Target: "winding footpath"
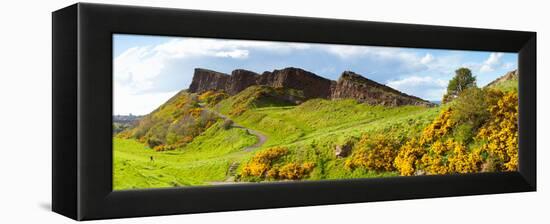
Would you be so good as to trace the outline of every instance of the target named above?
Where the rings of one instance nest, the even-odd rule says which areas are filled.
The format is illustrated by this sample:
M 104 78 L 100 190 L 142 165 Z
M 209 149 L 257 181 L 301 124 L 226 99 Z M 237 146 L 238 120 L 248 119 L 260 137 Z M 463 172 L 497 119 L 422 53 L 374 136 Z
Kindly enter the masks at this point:
M 207 108 L 202 105 L 199 106 L 207 111 L 216 115 L 226 121 L 229 120 L 232 122 L 231 127 L 233 128 L 237 128 L 245 130 L 248 133 L 257 137 L 258 141 L 254 144 L 246 147 L 241 151 L 250 152 L 261 147 L 267 140 L 267 136 L 256 130 L 251 129 L 238 124 L 225 115 Z M 226 173 L 227 178 L 225 181 L 213 182 L 208 182 L 209 184 L 214 185 L 240 184 L 239 182 L 235 182 L 235 176 L 238 168 L 240 164 L 239 162 L 235 161 L 229 167 Z
M 231 125 L 232 128 L 237 128 L 245 130 L 250 134 L 256 136 L 259 140 L 254 144 L 243 149 L 243 151 L 248 152 L 252 151 L 262 146 L 267 140 L 267 136 L 266 136 L 260 132 L 240 125 L 236 123 L 226 116 L 216 111 L 214 111 L 204 108 L 204 110 L 206 110 L 224 119 L 225 120 L 231 120 L 233 123 Z

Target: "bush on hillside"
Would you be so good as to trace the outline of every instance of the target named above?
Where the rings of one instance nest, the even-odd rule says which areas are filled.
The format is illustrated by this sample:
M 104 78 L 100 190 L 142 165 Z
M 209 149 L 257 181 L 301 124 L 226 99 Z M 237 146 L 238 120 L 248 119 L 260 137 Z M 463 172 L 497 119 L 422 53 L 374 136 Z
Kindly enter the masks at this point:
M 489 89 L 482 93 L 483 97 L 475 96 L 483 99 L 485 107 L 477 108 L 486 112 L 477 111 L 476 107 L 466 106 L 461 97 L 473 97 L 468 94 L 460 96 L 453 105 L 442 111 L 434 121 L 424 129 L 421 136 L 412 138 L 401 147 L 394 162 L 395 168 L 403 175 L 436 174 L 461 173 L 467 173 L 485 171 L 516 171 L 518 164 L 518 128 L 517 123 L 518 101 L 517 92 L 505 92 Z M 474 140 L 484 144 L 470 144 Z M 474 123 L 481 127 L 476 128 Z M 463 113 L 458 115 L 454 113 Z
M 260 152 L 255 155 L 250 162 L 246 164 L 241 171 L 240 178 L 243 180 L 255 181 L 267 179 L 276 180 L 296 180 L 304 178 L 308 176 L 315 166 L 315 164 L 311 162 L 297 163 L 299 162 L 291 162 L 283 164 L 277 164 L 277 161 L 282 157 L 288 154 L 288 149 L 283 147 L 273 147 Z
M 490 156 L 494 158 L 495 167 L 499 170 L 512 171 L 516 171 L 518 167 L 518 97 L 517 92 L 512 92 L 504 93 L 500 92 L 493 95 L 500 95 L 500 98 L 495 102 L 489 106 L 490 116 L 489 122 L 485 123 L 480 129 L 476 137 L 487 142 L 487 144 L 482 145 L 482 149 L 487 151 Z
M 155 148 L 155 147 L 163 144 L 163 143 L 160 139 L 153 137 L 147 139 L 147 145 L 151 148 Z
M 274 176 L 270 176 L 276 179 L 296 180 L 301 179 L 308 175 L 312 170 L 315 166 L 314 163 L 308 162 L 301 164 L 293 162 L 292 162 L 282 166 L 282 167 L 277 170 L 279 171 L 273 171 L 278 175 Z
M 352 154 L 349 159 L 346 160 L 345 165 L 348 169 L 353 169 L 361 167 L 369 170 L 378 171 L 394 171 L 395 169 L 392 164 L 397 154 L 397 150 L 399 149 L 400 142 L 395 139 L 381 135 L 370 136 L 365 134 L 355 146 Z
M 489 117 L 488 104 L 488 97 L 485 90 L 475 87 L 473 87 L 463 91 L 458 98 L 454 101 L 452 106 L 453 110 L 452 117 L 455 123 L 469 123 L 476 129 L 482 125 Z
M 287 154 L 289 149 L 282 147 L 274 147 L 262 151 L 256 154 L 248 164 L 243 168 L 241 172 L 241 176 L 249 176 L 264 177 L 266 173 L 271 167 L 274 161 Z
M 224 99 L 226 99 L 229 95 L 222 91 L 206 91 L 198 96 L 198 100 L 205 103 L 209 106 L 213 106 L 215 105 Z

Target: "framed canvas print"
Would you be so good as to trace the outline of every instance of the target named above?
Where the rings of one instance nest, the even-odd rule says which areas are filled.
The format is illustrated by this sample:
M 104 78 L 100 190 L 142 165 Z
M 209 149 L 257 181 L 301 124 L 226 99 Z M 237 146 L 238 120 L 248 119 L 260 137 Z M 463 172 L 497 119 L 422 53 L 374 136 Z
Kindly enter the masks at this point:
M 78 3 L 53 13 L 53 211 L 80 220 L 360 202 L 534 191 L 536 187 L 536 33 L 529 32 L 264 15 Z

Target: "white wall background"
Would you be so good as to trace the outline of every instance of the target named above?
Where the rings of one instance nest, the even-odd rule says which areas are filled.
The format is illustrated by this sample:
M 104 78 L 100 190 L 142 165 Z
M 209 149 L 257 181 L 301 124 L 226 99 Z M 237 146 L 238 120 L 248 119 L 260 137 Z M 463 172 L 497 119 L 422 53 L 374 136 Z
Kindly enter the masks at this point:
M 537 31 L 538 35 L 538 164 L 538 192 L 385 202 L 246 211 L 97 221 L 101 223 L 260 223 L 454 223 L 543 223 L 550 220 L 547 206 L 550 200 L 549 155 L 548 129 L 550 119 L 547 115 L 550 111 L 547 101 L 550 91 L 547 86 L 550 81 L 550 67 L 542 62 L 549 60 L 550 27 L 546 21 L 549 7 L 542 1 L 478 1 L 474 0 L 446 1 L 435 0 L 427 1 L 360 1 L 344 0 L 332 1 L 264 0 L 246 1 L 242 0 L 220 1 L 209 0 L 187 1 L 150 0 L 132 1 L 90 1 L 105 3 L 257 13 L 410 23 Z M 0 10 L 0 108 L 0 223 L 69 223 L 73 221 L 49 211 L 51 201 L 51 11 L 70 5 L 75 1 L 52 0 L 48 1 L 13 1 L 3 1 Z

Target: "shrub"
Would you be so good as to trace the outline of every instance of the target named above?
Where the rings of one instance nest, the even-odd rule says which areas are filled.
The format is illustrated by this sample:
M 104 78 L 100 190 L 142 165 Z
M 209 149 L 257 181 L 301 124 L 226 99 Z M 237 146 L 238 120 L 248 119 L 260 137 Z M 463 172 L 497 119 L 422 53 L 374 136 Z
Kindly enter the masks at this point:
M 312 171 L 315 166 L 315 164 L 311 162 L 300 163 L 294 162 L 287 163 L 281 166 L 282 165 L 275 164 L 277 160 L 288 153 L 287 149 L 283 147 L 274 147 L 257 153 L 251 160 L 242 170 L 240 174 L 241 177 L 249 180 L 275 179 L 285 180 L 295 180 L 304 178 Z
M 166 144 L 175 144 L 178 140 L 178 136 L 173 132 L 169 132 L 166 136 Z
M 458 106 L 463 99 L 457 99 L 456 104 L 445 110 L 429 125 L 425 128 L 418 141 L 415 137 L 402 146 L 394 161 L 394 165 L 401 175 L 430 174 L 465 173 L 485 171 L 516 171 L 518 166 L 518 126 L 517 122 L 518 108 L 518 99 L 517 92 L 512 92 L 505 93 L 498 90 L 486 89 L 483 94 L 483 101 L 486 106 L 477 109 L 487 111 L 487 115 L 481 115 L 482 113 L 467 106 Z M 468 143 L 474 138 L 482 145 Z M 461 115 L 456 115 L 460 119 L 449 119 L 455 117 L 454 113 L 465 113 Z M 476 130 L 474 126 L 477 122 L 481 127 Z M 472 145 L 469 150 L 466 144 Z
M 455 146 L 451 156 L 449 158 L 449 164 L 451 172 L 460 173 L 470 173 L 482 171 L 483 165 L 482 150 L 478 149 L 474 149 L 470 153 L 464 146 Z
M 157 146 L 162 145 L 162 141 L 159 139 L 155 137 L 151 137 L 147 139 L 147 145 L 151 148 L 155 148 Z
M 410 176 L 414 174 L 417 168 L 420 164 L 420 159 L 426 152 L 420 143 L 416 138 L 412 138 L 401 147 L 394 161 L 394 167 L 399 171 L 401 175 L 406 176 Z
M 158 145 L 154 147 L 153 150 L 158 152 L 159 151 L 164 151 L 163 146 L 164 145 Z
M 281 179 L 295 180 L 304 178 L 307 175 L 311 172 L 314 167 L 314 164 L 310 162 L 307 162 L 303 164 L 300 164 L 292 162 L 285 165 L 281 167 L 278 171 L 278 178 Z
M 173 147 L 166 145 L 158 145 L 154 147 L 153 150 L 158 152 L 163 151 L 173 150 Z
M 288 153 L 288 149 L 283 147 L 273 147 L 260 152 L 256 154 L 248 164 L 243 168 L 241 172 L 241 176 L 245 177 L 249 176 L 264 177 L 267 171 L 271 169 L 271 166 L 274 161 Z
M 198 100 L 206 103 L 207 105 L 212 106 L 216 105 L 218 103 L 222 100 L 228 97 L 228 95 L 222 91 L 207 91 L 198 96 Z
M 455 123 L 451 118 L 452 112 L 451 107 L 444 109 L 434 121 L 424 129 L 422 134 L 420 138 L 420 145 L 428 144 L 445 135 L 452 129 Z
M 366 169 L 378 171 L 394 171 L 393 162 L 397 154 L 400 142 L 382 135 L 377 135 L 373 137 L 364 134 L 356 145 L 351 157 L 345 162 L 345 166 L 349 169 L 354 169 L 358 167 L 366 168 Z
M 465 173 L 477 172 L 481 170 L 482 160 L 481 155 L 479 150 L 470 153 L 464 145 L 449 138 L 447 141 L 437 141 L 431 145 L 428 151 L 422 158 L 422 168 L 426 173 L 431 174 Z
M 452 114 L 452 118 L 455 123 L 468 123 L 472 125 L 476 129 L 482 125 L 488 119 L 489 115 L 488 107 L 487 102 L 487 98 L 484 90 L 476 87 L 472 87 L 463 91 L 460 95 L 454 102 L 452 106 L 453 110 Z
M 401 175 L 408 176 L 418 174 L 444 174 L 455 171 L 450 166 L 448 158 L 455 147 L 464 147 L 460 143 L 453 141 L 444 141 L 443 138 L 451 132 L 456 125 L 456 123 L 452 118 L 454 111 L 449 107 L 440 112 L 439 116 L 423 130 L 422 134 L 419 139 L 413 138 L 400 148 L 399 152 L 394 161 L 394 167 L 399 171 Z
M 203 113 L 203 108 L 197 107 L 195 108 L 193 108 L 189 110 L 189 114 L 193 117 L 196 118 L 200 118 L 201 116 L 202 111 Z
M 116 133 L 116 137 L 120 138 L 127 139 L 131 138 L 133 134 L 132 131 L 131 131 L 127 129 L 128 130 L 125 130 L 117 134 Z
M 518 166 L 518 97 L 517 92 L 510 92 L 505 94 L 501 92 L 502 93 L 494 93 L 495 96 L 501 96 L 489 106 L 490 117 L 489 122 L 485 123 L 480 129 L 476 137 L 487 142 L 488 143 L 482 146 L 482 150 L 486 150 L 492 158 L 495 166 L 498 170 L 513 171 L 517 170 Z
M 463 123 L 465 124 L 460 124 L 455 127 L 452 134 L 453 135 L 455 140 L 465 144 L 467 144 L 471 142 L 475 136 L 475 131 L 474 126 L 468 123 Z

